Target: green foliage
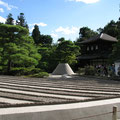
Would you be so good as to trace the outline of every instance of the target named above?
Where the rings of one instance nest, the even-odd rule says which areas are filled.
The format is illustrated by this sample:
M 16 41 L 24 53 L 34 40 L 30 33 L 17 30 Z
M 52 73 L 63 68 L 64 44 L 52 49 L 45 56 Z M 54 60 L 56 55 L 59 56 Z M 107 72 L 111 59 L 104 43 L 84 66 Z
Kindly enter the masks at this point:
M 61 38 L 59 38 L 58 41 L 59 43 L 65 41 L 65 38 L 63 37 Z
M 9 15 L 7 17 L 5 24 L 14 25 L 14 20 L 11 13 L 9 13 Z
M 11 71 L 15 71 L 16 75 L 17 73 L 21 74 L 25 73 L 23 69 L 28 68 L 30 69 L 30 67 L 32 68 L 38 65 L 38 63 L 41 58 L 41 56 L 38 52 L 37 48 L 35 47 L 33 39 L 30 37 L 27 29 L 20 26 L 11 25 L 7 25 L 1 24 L 0 27 L 0 52 L 1 56 L 0 59 L 1 61 L 0 66 L 2 66 L 4 73 L 9 74 L 11 74 Z M 24 73 L 21 73 L 22 72 Z
M 12 76 L 13 75 L 27 75 L 34 74 L 42 72 L 43 71 L 39 68 L 29 67 L 15 67 L 13 68 L 12 68 L 10 72 Z
M 53 38 L 49 35 L 40 35 L 40 38 L 39 43 L 43 44 L 44 45 L 51 45 L 53 40 Z
M 40 33 L 38 25 L 35 25 L 33 30 L 32 35 L 33 38 L 35 43 L 38 44 L 39 44 L 40 37 Z
M 52 44 L 53 38 L 49 35 L 41 35 L 39 29 L 38 25 L 35 25 L 33 31 L 32 32 L 32 36 L 36 45 L 42 44 L 40 45 L 48 46 Z
M 56 65 L 55 59 L 56 59 L 55 55 L 56 47 L 58 46 L 55 45 L 50 46 L 48 47 L 49 46 L 46 47 L 42 46 L 38 46 L 38 51 L 41 55 L 42 57 L 39 63 L 38 67 L 39 67 L 45 71 L 50 72 L 52 72 L 54 69 Z
M 79 75 L 85 75 L 85 68 L 78 68 L 78 71 Z
M 50 75 L 46 72 L 41 72 L 36 74 L 30 75 L 30 77 L 34 77 L 41 78 L 48 77 Z
M 18 15 L 18 20 L 16 20 L 16 25 L 20 25 L 20 26 L 28 28 L 27 22 L 26 22 L 25 18 L 24 13 L 20 13 L 19 17 Z
M 113 45 L 113 49 L 112 53 L 110 57 L 110 60 L 108 60 L 112 63 L 117 60 L 120 60 L 120 41 L 119 39 L 118 43 L 117 43 Z
M 112 20 L 104 27 L 103 32 L 114 37 L 117 37 L 120 31 L 119 32 L 118 22 L 116 22 Z
M 57 48 L 56 51 L 56 60 L 61 63 L 65 63 L 72 64 L 77 62 L 76 57 L 79 53 L 80 48 L 77 46 L 71 41 L 64 41 L 60 43 L 60 45 L 59 43 Z
M 81 27 L 79 33 L 79 37 L 76 43 L 71 42 L 73 41 L 66 40 L 63 38 L 58 39 L 58 44 L 56 45 L 52 44 L 53 38 L 49 35 L 41 35 L 39 29 L 40 28 L 36 25 L 35 24 L 34 29 L 32 33 L 32 37 L 29 36 L 29 35 L 28 26 L 25 19 L 24 13 L 20 13 L 19 17 L 18 15 L 17 25 L 13 25 L 13 21 L 12 14 L 9 14 L 7 17 L 6 24 L 4 24 L 0 23 L 0 73 L 5 74 L 20 75 L 24 75 L 33 74 L 36 76 L 42 76 L 41 74 L 45 74 L 40 72 L 44 71 L 51 72 L 52 72 L 58 63 L 68 63 L 72 65 L 77 63 L 76 56 L 80 55 L 80 48 L 76 45 L 79 45 L 79 41 L 80 42 L 96 35 L 98 33 L 94 31 L 87 27 Z M 116 22 L 112 20 L 103 28 L 99 28 L 98 31 L 99 33 L 104 32 L 110 35 L 119 39 L 120 39 L 120 23 L 120 19 Z M 113 51 L 111 56 L 111 60 L 112 62 L 116 60 L 120 59 L 119 52 L 120 54 L 120 40 L 119 41 L 119 42 L 113 46 Z M 85 72 L 86 75 L 93 75 L 95 74 L 95 70 L 93 66 L 86 66 L 85 69 L 80 68 L 78 73 L 82 74 Z M 38 73 L 40 74 L 36 74 L 34 73 Z
M 94 36 L 97 35 L 97 32 L 94 31 L 87 27 L 82 27 L 81 29 L 80 27 L 79 35 L 79 39 L 76 41 L 78 42 L 89 39 L 89 38 Z
M 104 28 L 100 28 L 96 30 L 100 33 L 102 32 L 117 38 L 120 39 L 120 18 L 119 20 L 115 22 L 116 21 L 112 20 L 106 25 L 105 26 Z
M 98 28 L 97 30 L 98 34 L 101 34 L 103 32 L 103 28 Z
M 95 75 L 96 71 L 94 67 L 95 66 L 85 66 L 85 75 Z

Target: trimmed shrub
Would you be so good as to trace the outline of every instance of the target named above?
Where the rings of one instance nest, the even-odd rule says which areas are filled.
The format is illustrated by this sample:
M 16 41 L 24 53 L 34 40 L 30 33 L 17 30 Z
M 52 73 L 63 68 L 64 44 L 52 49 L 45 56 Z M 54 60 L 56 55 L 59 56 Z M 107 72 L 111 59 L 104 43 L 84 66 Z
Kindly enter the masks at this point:
M 78 68 L 78 71 L 79 75 L 85 75 L 85 68 Z
M 43 71 L 39 68 L 25 68 L 24 71 L 24 75 L 27 75 L 34 74 L 42 72 Z
M 94 67 L 95 66 L 85 66 L 85 75 L 95 75 L 96 71 Z
M 17 68 L 12 68 L 10 72 L 11 75 L 28 75 L 42 72 L 43 71 L 39 68 L 27 67 L 28 68 L 20 67 L 15 67 Z
M 50 75 L 46 72 L 42 72 L 38 73 L 35 74 L 29 76 L 31 77 L 35 77 L 40 78 L 48 77 Z
M 11 75 L 23 75 L 24 73 L 24 67 L 15 67 L 17 68 L 12 68 L 10 72 Z

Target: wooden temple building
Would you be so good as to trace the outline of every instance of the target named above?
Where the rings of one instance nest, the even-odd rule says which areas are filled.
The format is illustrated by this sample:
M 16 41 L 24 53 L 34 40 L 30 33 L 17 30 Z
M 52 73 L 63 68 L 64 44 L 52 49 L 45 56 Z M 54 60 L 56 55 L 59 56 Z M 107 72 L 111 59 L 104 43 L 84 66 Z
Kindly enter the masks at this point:
M 102 65 L 107 64 L 107 62 L 111 53 L 113 48 L 113 44 L 119 41 L 115 38 L 111 36 L 104 33 L 102 33 L 98 35 L 87 40 L 80 42 L 81 50 L 81 54 L 78 58 L 79 62 L 79 66 L 84 67 L 82 66 L 89 65 L 97 65 L 101 64 Z

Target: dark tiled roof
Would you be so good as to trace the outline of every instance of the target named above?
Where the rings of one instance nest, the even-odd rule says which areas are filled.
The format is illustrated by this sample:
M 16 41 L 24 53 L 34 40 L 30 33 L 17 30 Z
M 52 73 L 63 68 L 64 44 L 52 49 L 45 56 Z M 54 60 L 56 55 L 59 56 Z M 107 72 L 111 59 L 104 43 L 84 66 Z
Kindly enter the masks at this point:
M 82 60 L 86 60 L 89 59 L 87 60 L 94 59 L 107 59 L 109 56 L 109 54 L 103 53 L 105 54 L 99 53 L 101 54 L 97 54 L 85 55 L 81 55 L 77 58 Z
M 120 58 L 119 60 L 114 61 L 116 62 L 120 62 Z
M 91 59 L 96 59 L 101 57 L 98 55 L 82 55 L 77 58 L 82 60 L 89 59 L 87 60 Z
M 95 42 L 93 41 L 101 40 L 113 42 L 118 42 L 118 40 L 116 38 L 106 34 L 104 33 L 102 33 L 98 35 L 87 40 L 80 42 L 81 44 Z

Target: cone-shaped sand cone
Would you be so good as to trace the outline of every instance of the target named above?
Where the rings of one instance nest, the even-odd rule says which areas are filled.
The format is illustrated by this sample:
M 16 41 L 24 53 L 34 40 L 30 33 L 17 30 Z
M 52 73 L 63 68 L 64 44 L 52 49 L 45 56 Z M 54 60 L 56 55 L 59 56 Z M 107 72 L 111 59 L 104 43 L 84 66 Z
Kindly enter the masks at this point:
M 70 75 L 74 74 L 74 73 L 68 63 L 59 63 L 55 70 L 53 71 L 52 75 L 64 75 L 65 74 Z

